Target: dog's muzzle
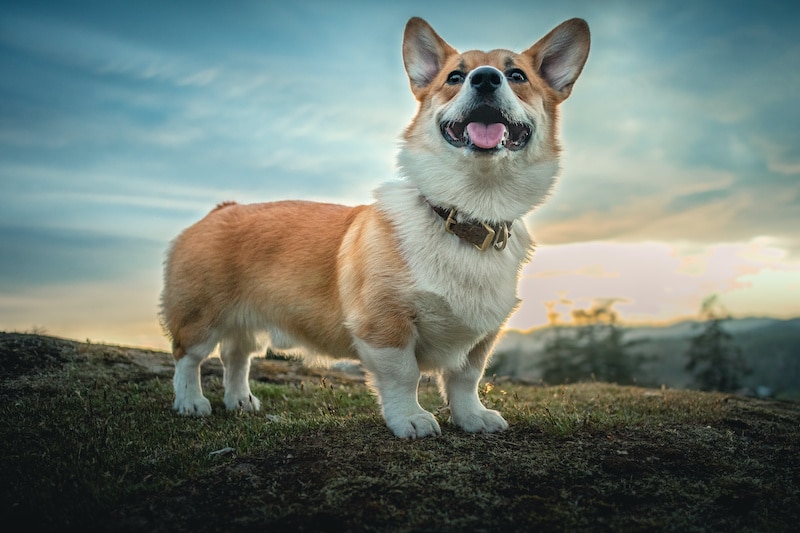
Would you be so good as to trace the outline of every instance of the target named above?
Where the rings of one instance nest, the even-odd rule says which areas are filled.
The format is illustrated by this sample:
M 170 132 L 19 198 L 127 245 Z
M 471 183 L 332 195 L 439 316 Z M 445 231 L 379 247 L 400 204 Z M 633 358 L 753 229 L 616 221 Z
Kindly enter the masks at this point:
M 460 148 L 471 148 L 477 151 L 489 152 L 504 149 L 513 151 L 520 150 L 526 146 L 532 134 L 532 126 L 524 123 L 509 122 L 500 110 L 485 103 L 473 109 L 462 120 L 443 122 L 440 127 L 442 135 L 450 145 Z

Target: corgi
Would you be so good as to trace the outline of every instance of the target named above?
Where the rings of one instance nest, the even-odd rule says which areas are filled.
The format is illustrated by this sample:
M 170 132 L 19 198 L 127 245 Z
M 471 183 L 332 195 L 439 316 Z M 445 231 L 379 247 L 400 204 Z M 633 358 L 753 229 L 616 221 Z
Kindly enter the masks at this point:
M 568 97 L 589 56 L 590 32 L 583 19 L 566 20 L 521 54 L 506 50 L 457 52 L 424 19 L 414 17 L 407 22 L 402 45 L 403 62 L 418 109 L 402 137 L 397 159 L 399 179 L 376 188 L 373 204 L 353 207 L 303 201 L 284 201 L 247 205 L 224 202 L 173 240 L 166 257 L 161 309 L 162 323 L 171 340 L 174 359 L 174 410 L 183 415 L 209 415 L 212 406 L 201 389 L 200 365 L 218 347 L 224 370 L 224 403 L 228 410 L 259 411 L 261 401 L 251 393 L 248 379 L 251 357 L 270 347 L 276 351 L 296 350 L 308 357 L 360 359 L 389 429 L 399 438 L 420 438 L 441 435 L 440 423 L 418 403 L 418 386 L 422 373 L 435 376 L 454 425 L 467 432 L 501 432 L 509 427 L 501 414 L 482 405 L 477 390 L 495 341 L 509 316 L 518 306 L 517 286 L 522 266 L 531 259 L 533 244 L 522 218 L 547 198 L 559 173 L 558 105 Z

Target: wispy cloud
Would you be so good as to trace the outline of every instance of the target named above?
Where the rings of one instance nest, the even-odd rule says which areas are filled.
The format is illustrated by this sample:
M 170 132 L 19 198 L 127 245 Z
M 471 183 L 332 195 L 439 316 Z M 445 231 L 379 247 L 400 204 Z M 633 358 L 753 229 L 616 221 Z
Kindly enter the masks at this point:
M 157 79 L 180 86 L 193 85 L 202 87 L 212 82 L 219 73 L 217 69 L 180 55 L 120 37 L 93 26 L 89 26 L 54 18 L 15 13 L 13 11 L 0 20 L 0 42 L 30 56 L 46 60 L 54 64 L 82 69 L 100 74 L 116 74 L 143 80 Z
M 630 16 L 618 13 L 593 26 L 595 37 L 591 60 L 572 98 L 564 104 L 566 149 L 565 174 L 552 201 L 533 217 L 538 236 L 543 242 L 561 243 L 594 240 L 695 240 L 703 242 L 746 240 L 762 234 L 797 240 L 796 227 L 800 227 L 800 148 L 800 131 L 794 126 L 800 119 L 795 93 L 800 81 L 800 43 L 792 36 L 790 20 L 797 20 L 795 11 L 781 13 L 775 6 L 763 10 L 725 9 L 712 2 L 698 2 L 689 6 L 659 5 L 633 10 Z
M 36 228 L 20 226 L 16 227 L 0 227 L 0 288 L 4 292 L 13 293 L 23 291 L 33 286 L 97 280 L 113 280 L 158 271 L 160 261 L 156 259 L 163 254 L 160 243 L 143 239 L 126 238 L 97 231 L 91 232 L 85 231 Z

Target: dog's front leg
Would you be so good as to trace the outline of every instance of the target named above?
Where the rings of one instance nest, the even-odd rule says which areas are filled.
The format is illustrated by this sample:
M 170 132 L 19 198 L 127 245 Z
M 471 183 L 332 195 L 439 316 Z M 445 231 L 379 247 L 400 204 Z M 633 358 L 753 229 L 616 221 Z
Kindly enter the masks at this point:
M 466 366 L 456 370 L 443 372 L 440 378 L 440 384 L 443 396 L 449 405 L 452 423 L 471 433 L 492 433 L 507 430 L 509 425 L 498 411 L 487 409 L 481 402 L 478 396 L 478 388 L 479 382 L 483 375 L 488 358 L 497 334 L 492 334 L 480 342 L 469 352 Z
M 382 413 L 388 427 L 399 438 L 419 438 L 440 435 L 441 430 L 434 416 L 422 408 L 418 401 L 418 386 L 421 375 L 414 351 L 413 343 L 404 348 L 375 348 L 358 339 L 355 343 L 363 364 L 370 374 L 371 384 L 375 389 L 382 409 Z

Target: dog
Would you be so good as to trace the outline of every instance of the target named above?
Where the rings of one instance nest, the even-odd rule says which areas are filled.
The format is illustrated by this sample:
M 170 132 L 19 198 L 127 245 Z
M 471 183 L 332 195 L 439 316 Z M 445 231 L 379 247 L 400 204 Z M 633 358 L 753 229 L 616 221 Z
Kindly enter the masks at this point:
M 209 415 L 212 407 L 201 388 L 200 365 L 218 346 L 224 369 L 224 402 L 228 410 L 259 411 L 260 401 L 251 392 L 248 380 L 251 357 L 269 347 L 277 351 L 298 350 L 307 357 L 359 359 L 364 367 L 388 428 L 399 438 L 423 438 L 442 434 L 438 420 L 418 403 L 418 385 L 422 374 L 435 375 L 452 424 L 470 433 L 504 431 L 509 425 L 499 412 L 484 407 L 477 392 L 494 344 L 505 322 L 518 305 L 517 286 L 522 267 L 531 259 L 533 244 L 522 218 L 547 198 L 559 173 L 558 105 L 568 97 L 589 56 L 590 28 L 583 19 L 568 19 L 520 54 L 505 50 L 459 52 L 440 37 L 424 19 L 414 17 L 405 26 L 402 48 L 403 62 L 418 109 L 402 138 L 397 160 L 399 179 L 376 188 L 374 204 L 353 207 L 304 201 L 284 201 L 246 205 L 224 202 L 173 240 L 166 257 L 161 309 L 162 324 L 173 343 L 175 410 L 182 415 Z

